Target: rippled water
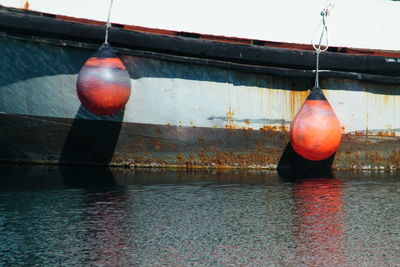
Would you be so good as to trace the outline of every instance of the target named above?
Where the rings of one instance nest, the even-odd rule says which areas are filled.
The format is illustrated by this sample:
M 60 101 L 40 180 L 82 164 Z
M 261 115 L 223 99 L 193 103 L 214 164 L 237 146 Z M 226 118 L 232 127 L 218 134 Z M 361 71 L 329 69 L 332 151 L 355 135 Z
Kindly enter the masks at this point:
M 204 266 L 392 266 L 400 264 L 400 175 L 396 173 L 334 173 L 335 178 L 306 178 L 298 180 L 281 179 L 275 172 L 251 171 L 243 172 L 199 171 L 193 172 L 171 171 L 142 171 L 115 169 L 28 167 L 4 167 L 0 167 L 0 266 L 189 266 L 193 265 Z

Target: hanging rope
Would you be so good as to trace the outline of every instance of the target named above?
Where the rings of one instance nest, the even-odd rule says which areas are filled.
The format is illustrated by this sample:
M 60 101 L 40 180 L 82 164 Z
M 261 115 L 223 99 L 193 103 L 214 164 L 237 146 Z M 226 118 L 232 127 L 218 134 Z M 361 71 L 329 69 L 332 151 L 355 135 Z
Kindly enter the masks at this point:
M 329 46 L 328 37 L 328 29 L 326 23 L 326 18 L 329 14 L 330 16 L 330 10 L 334 7 L 332 6 L 334 5 L 330 4 L 328 6 L 321 11 L 322 20 L 314 35 L 314 36 L 321 27 L 322 26 L 321 34 L 317 46 L 314 42 L 314 38 L 313 37 L 312 44 L 312 45 L 316 52 L 316 68 L 315 73 L 316 71 L 315 82 L 315 87 L 319 89 L 319 57 L 321 52 L 326 52 Z M 325 45 L 322 44 L 324 37 L 325 39 Z
M 105 39 L 104 43 L 107 44 L 108 44 L 108 41 L 109 29 L 111 26 L 110 19 L 111 11 L 113 3 L 113 0 L 111 0 L 110 3 L 108 14 L 106 26 L 105 35 Z

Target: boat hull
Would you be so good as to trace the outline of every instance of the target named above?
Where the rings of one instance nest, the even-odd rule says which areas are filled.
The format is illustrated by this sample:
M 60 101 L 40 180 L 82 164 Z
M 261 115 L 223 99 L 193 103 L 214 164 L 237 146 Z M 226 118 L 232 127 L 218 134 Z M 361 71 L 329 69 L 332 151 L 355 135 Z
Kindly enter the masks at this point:
M 326 168 L 343 169 L 392 169 L 400 167 L 400 115 L 400 90 L 397 78 L 393 76 L 381 76 L 392 62 L 379 57 L 363 62 L 387 62 L 384 68 L 371 67 L 367 72 L 358 74 L 346 70 L 321 73 L 320 85 L 343 126 L 342 142 L 337 152 L 326 160 L 318 161 L 306 160 L 295 153 L 289 142 L 289 126 L 308 94 L 308 90 L 314 84 L 312 71 L 297 69 L 302 65 L 309 67 L 310 52 L 306 53 L 304 62 L 291 62 L 290 54 L 300 58 L 303 52 L 291 51 L 281 57 L 277 54 L 273 57 L 280 60 L 276 65 L 268 63 L 260 47 L 228 44 L 223 45 L 202 41 L 198 48 L 207 48 L 202 58 L 200 50 L 196 52 L 198 57 L 149 51 L 132 48 L 115 49 L 130 74 L 132 86 L 131 98 L 123 110 L 113 116 L 96 116 L 81 106 L 76 91 L 76 79 L 81 67 L 100 45 L 63 39 L 59 36 L 31 36 L 32 32 L 16 33 L 14 28 L 7 27 L 0 35 L 1 55 L 0 74 L 0 160 L 7 162 L 110 165 L 114 166 L 208 168 L 283 168 L 306 169 Z M 190 45 L 196 42 L 188 38 L 171 39 L 172 49 L 182 47 L 189 51 Z M 66 29 L 79 29 L 79 25 L 58 21 L 53 25 Z M 148 43 L 141 43 L 149 49 L 156 46 L 146 34 Z M 339 67 L 335 54 L 328 54 L 325 59 L 334 58 L 331 63 Z M 242 59 L 235 51 L 252 51 Z M 46 18 L 23 15 L 32 19 L 32 23 Z M 286 59 L 287 69 L 277 65 L 282 65 Z M 260 53 L 261 61 L 257 62 L 257 53 Z M 219 52 L 210 50 L 223 47 Z

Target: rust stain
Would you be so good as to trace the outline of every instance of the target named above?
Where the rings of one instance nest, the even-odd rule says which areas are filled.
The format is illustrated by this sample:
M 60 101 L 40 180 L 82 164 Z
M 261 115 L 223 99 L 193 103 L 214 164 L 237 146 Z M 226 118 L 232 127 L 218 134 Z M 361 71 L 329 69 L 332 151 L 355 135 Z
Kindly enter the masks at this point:
M 230 106 L 229 109 L 227 113 L 226 114 L 226 123 L 225 128 L 230 129 L 238 129 L 238 128 L 234 123 L 234 113 Z
M 113 164 L 123 166 L 166 167 L 185 168 L 189 169 L 194 168 L 212 168 L 267 169 L 276 169 L 278 163 L 282 155 L 284 148 L 288 141 L 287 136 L 282 144 L 277 147 L 272 147 L 261 139 L 253 141 L 252 146 L 241 152 L 235 151 L 227 151 L 218 146 L 220 144 L 206 144 L 208 143 L 202 135 L 197 138 L 198 144 L 197 148 L 190 153 L 178 153 L 169 159 L 167 156 L 161 157 L 162 154 L 140 153 L 144 156 L 134 156 L 130 155 L 125 158 L 122 156 L 113 158 Z M 379 170 L 400 168 L 400 149 L 392 147 L 398 141 L 393 139 L 389 133 L 375 140 L 376 143 L 368 145 L 356 136 L 350 135 L 354 138 L 344 138 L 340 148 L 336 154 L 332 169 Z M 159 151 L 162 146 L 165 150 L 168 146 L 163 140 L 157 140 L 153 143 L 155 151 Z M 272 129 L 278 129 L 279 127 L 272 127 Z M 363 135 L 360 131 L 358 134 Z M 365 134 L 361 137 L 365 138 Z
M 236 129 L 239 128 L 235 125 L 232 125 L 226 124 L 225 127 L 225 129 Z
M 203 137 L 199 137 L 197 150 L 187 154 L 181 153 L 175 154 L 175 157 L 166 156 L 161 154 L 141 153 L 137 155 L 130 153 L 123 155 L 115 153 L 111 164 L 118 166 L 168 167 L 183 168 L 213 168 L 276 169 L 278 163 L 282 155 L 284 147 L 287 143 L 287 137 L 283 146 L 276 147 L 272 147 L 261 139 L 254 142 L 252 146 L 245 151 L 241 152 L 233 151 L 223 151 L 215 144 L 206 146 L 206 142 Z M 397 140 L 394 140 L 389 136 L 379 142 L 369 145 L 355 139 L 344 139 L 339 150 L 337 151 L 333 165 L 333 169 L 380 170 L 400 168 L 400 148 L 394 148 L 394 144 L 397 144 Z M 159 143 L 155 143 L 156 146 L 166 146 L 161 139 Z
M 365 136 L 365 133 L 361 131 L 355 131 L 351 133 L 348 133 L 348 135 L 361 136 Z
M 368 131 L 357 131 L 346 133 L 345 136 L 361 136 L 366 137 L 370 136 L 371 137 L 397 137 L 396 133 L 394 130 L 390 131 L 383 131 L 373 132 L 366 130 Z M 343 129 L 344 132 L 344 127 L 342 127 Z
M 22 9 L 29 10 L 30 4 L 28 0 L 20 0 L 20 6 Z
M 253 130 L 253 128 L 251 127 L 242 126 L 241 129 L 244 130 Z
M 396 137 L 396 133 L 395 132 L 383 131 L 385 132 L 380 131 L 376 133 L 376 136 L 385 137 Z
M 290 126 L 288 125 L 281 125 L 279 128 L 280 131 L 285 132 L 289 132 L 290 130 Z
M 290 119 L 293 120 L 298 111 L 301 107 L 304 102 L 308 96 L 309 92 L 309 90 L 305 90 L 307 91 L 289 91 L 289 101 L 290 115 Z
M 158 151 L 162 150 L 161 149 L 161 141 L 159 140 L 155 140 L 154 143 L 154 149 Z
M 263 125 L 263 127 L 262 127 L 258 130 L 265 131 L 277 131 L 278 127 L 277 126 Z
M 384 95 L 386 94 L 382 95 L 383 97 L 383 104 L 385 105 L 389 104 L 389 95 Z
M 266 153 L 268 149 L 261 144 L 257 144 L 257 152 L 243 153 L 225 152 L 215 151 L 209 154 L 208 154 L 203 151 L 198 153 L 198 159 L 189 158 L 185 160 L 190 162 L 190 164 L 200 166 L 204 166 L 214 168 L 276 168 L 276 162 L 278 162 L 279 158 L 276 153 Z
M 263 127 L 259 128 L 259 130 L 264 131 L 277 131 L 288 132 L 290 127 L 287 125 L 282 125 L 278 126 L 274 125 L 263 125 Z
M 257 151 L 260 152 L 265 151 L 265 147 L 263 143 L 259 142 L 257 142 L 256 145 Z
M 183 165 L 185 161 L 185 158 L 183 154 L 179 153 L 180 154 L 176 154 L 176 158 L 178 165 Z
M 113 166 L 134 167 L 158 167 L 189 168 L 220 168 L 263 169 L 276 169 L 279 158 L 282 151 L 279 149 L 269 147 L 261 141 L 255 143 L 255 147 L 252 149 L 248 149 L 248 152 L 228 152 L 218 150 L 216 146 L 212 145 L 207 148 L 207 149 L 202 146 L 204 141 L 200 137 L 199 142 L 201 145 L 196 153 L 195 152 L 188 154 L 181 153 L 175 154 L 175 159 L 168 157 L 160 157 L 150 153 L 141 153 L 141 155 L 124 154 L 115 153 L 111 163 Z

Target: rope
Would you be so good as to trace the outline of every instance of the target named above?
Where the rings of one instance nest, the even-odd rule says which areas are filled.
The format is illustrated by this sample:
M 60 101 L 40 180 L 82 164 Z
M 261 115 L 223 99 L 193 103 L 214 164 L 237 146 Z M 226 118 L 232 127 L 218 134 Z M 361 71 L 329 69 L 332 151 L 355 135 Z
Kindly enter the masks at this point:
M 107 44 L 108 44 L 108 41 L 109 29 L 111 26 L 110 19 L 111 11 L 113 3 L 113 0 L 111 0 L 110 3 L 108 14 L 106 26 L 105 33 L 105 39 L 104 43 Z
M 312 40 L 312 45 L 316 52 L 316 67 L 315 74 L 316 72 L 315 81 L 315 87 L 319 88 L 319 57 L 321 52 L 326 52 L 329 46 L 328 37 L 328 29 L 326 23 L 326 18 L 329 14 L 330 16 L 330 10 L 334 7 L 332 6 L 334 5 L 330 4 L 322 10 L 320 14 L 322 16 L 322 20 L 320 25 L 317 29 L 316 32 L 321 28 L 321 24 L 322 24 L 322 28 L 321 33 L 318 44 L 317 46 L 314 42 L 314 37 Z M 325 36 L 326 45 L 323 45 L 322 42 Z
M 319 57 L 321 50 L 317 49 L 319 50 L 316 50 L 316 61 L 315 82 L 314 87 L 319 88 Z

